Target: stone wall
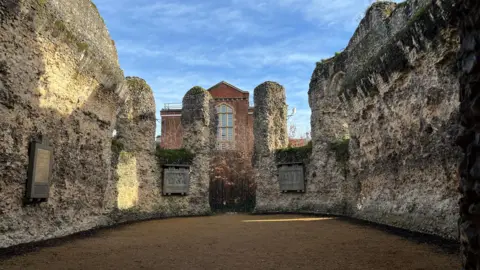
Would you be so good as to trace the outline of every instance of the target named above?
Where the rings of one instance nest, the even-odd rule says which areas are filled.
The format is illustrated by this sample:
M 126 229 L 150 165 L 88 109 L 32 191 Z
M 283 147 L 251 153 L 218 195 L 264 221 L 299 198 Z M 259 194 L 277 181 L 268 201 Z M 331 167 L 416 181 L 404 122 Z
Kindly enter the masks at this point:
M 313 151 L 307 192 L 324 192 L 318 195 L 313 210 L 324 209 L 324 204 L 335 205 L 332 212 L 417 231 L 435 234 L 450 238 L 456 238 L 457 201 L 458 197 L 455 191 L 455 165 L 460 151 L 453 145 L 458 129 L 456 122 L 458 101 L 456 97 L 458 89 L 455 55 L 458 45 L 456 29 L 450 22 L 453 8 L 451 1 L 410 1 L 396 5 L 392 3 L 376 3 L 369 10 L 348 47 L 338 56 L 318 63 L 310 82 L 309 100 L 312 111 L 312 129 Z M 348 156 L 338 158 L 338 149 L 330 146 L 343 142 L 348 144 Z
M 61 236 L 111 223 L 107 215 L 113 207 L 112 178 L 110 174 L 111 152 L 111 137 L 115 124 L 117 109 L 124 99 L 124 79 L 122 71 L 119 67 L 116 50 L 105 26 L 94 5 L 89 0 L 67 1 L 7 0 L 0 3 L 0 94 L 0 193 L 0 247 Z M 48 137 L 53 147 L 54 156 L 53 176 L 51 182 L 50 197 L 47 202 L 25 206 L 22 201 L 25 195 L 28 161 L 28 143 L 41 135 Z
M 182 102 L 182 116 L 181 120 L 184 132 L 183 141 L 183 147 L 194 155 L 193 161 L 190 170 L 190 187 L 188 196 L 179 198 L 171 197 L 164 198 L 170 202 L 170 207 L 175 207 L 175 214 L 202 215 L 211 213 L 209 202 L 210 167 L 212 152 L 215 147 L 216 137 L 217 117 L 214 100 L 208 91 L 200 87 L 196 86 L 189 90 L 185 95 Z
M 458 59 L 461 68 L 459 81 L 460 83 L 460 121 L 462 125 L 462 132 L 457 140 L 457 144 L 464 150 L 464 157 L 459 168 L 459 182 L 458 189 L 462 196 L 460 200 L 460 209 L 459 228 L 463 269 L 468 270 L 479 269 L 480 265 L 479 248 L 478 241 L 480 233 L 480 194 L 479 153 L 480 137 L 478 127 L 479 123 L 480 75 L 480 35 L 478 31 L 480 27 L 480 19 L 478 15 L 480 12 L 480 2 L 472 0 L 456 0 L 457 7 L 456 20 L 459 26 L 459 31 L 461 42 L 461 46 L 459 49 Z
M 120 109 L 117 119 L 116 129 L 117 133 L 112 142 L 113 159 L 112 159 L 113 190 L 115 206 L 110 216 L 114 222 L 120 222 L 152 218 L 197 215 L 205 215 L 210 213 L 208 197 L 210 158 L 215 142 L 212 138 L 215 138 L 216 117 L 213 100 L 208 92 L 199 88 L 194 88 L 185 95 L 183 102 L 182 124 L 184 128 L 184 148 L 193 155 L 190 168 L 190 182 L 189 193 L 184 196 L 163 194 L 164 170 L 163 165 L 165 165 L 161 157 L 155 156 L 155 130 L 156 126 L 154 97 L 152 90 L 144 80 L 136 77 L 127 77 L 128 92 L 126 100 Z M 166 163 L 176 163 L 174 160 Z
M 156 124 L 155 111 L 156 113 L 153 91 L 143 79 L 132 77 L 127 77 L 128 92 L 126 100 L 117 116 L 116 133 L 112 143 L 113 156 L 112 161 L 112 173 L 115 185 L 111 187 L 115 196 L 115 206 L 111 216 L 120 221 L 127 219 L 139 219 L 158 215 L 157 206 L 160 196 L 160 177 L 158 165 L 155 156 L 155 134 Z
M 257 178 L 257 212 L 302 212 L 344 215 L 421 232 L 439 235 L 448 238 L 456 239 L 457 197 L 455 189 L 456 174 L 455 165 L 459 157 L 459 150 L 453 145 L 459 129 L 457 122 L 457 98 L 458 84 L 455 55 L 458 47 L 457 30 L 451 20 L 454 7 L 452 1 L 411 1 L 399 4 L 382 2 L 374 3 L 369 9 L 346 49 L 334 57 L 318 62 L 311 79 L 309 93 L 309 103 L 312 110 L 311 122 L 312 142 L 311 155 L 305 154 L 296 161 L 305 163 L 306 193 L 280 193 L 276 174 L 275 161 L 272 157 L 269 134 L 276 134 L 268 128 L 269 122 L 260 109 L 255 116 L 255 147 Z M 263 101 L 255 99 L 256 109 Z M 276 110 L 270 109 L 270 114 Z
M 287 111 L 285 90 L 282 86 L 275 82 L 265 82 L 254 89 L 254 102 L 255 106 L 254 117 L 254 154 L 253 159 L 254 173 L 254 177 L 256 184 L 256 203 L 255 212 L 260 213 L 274 211 L 280 207 L 281 200 L 278 200 L 279 192 L 278 181 L 276 176 L 275 149 L 283 148 L 288 145 L 288 137 L 286 121 L 287 117 Z

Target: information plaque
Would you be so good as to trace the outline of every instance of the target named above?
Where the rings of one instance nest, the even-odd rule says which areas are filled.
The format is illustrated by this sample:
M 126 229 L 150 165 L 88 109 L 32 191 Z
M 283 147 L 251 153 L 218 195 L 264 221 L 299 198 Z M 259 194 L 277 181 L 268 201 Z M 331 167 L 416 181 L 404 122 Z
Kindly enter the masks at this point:
M 163 195 L 187 195 L 189 190 L 189 184 L 190 180 L 189 173 L 190 169 L 188 165 L 164 165 L 163 190 Z
M 53 159 L 53 148 L 50 146 L 46 137 L 42 137 L 39 141 L 34 141 L 30 143 L 29 154 L 29 163 L 27 177 L 28 175 L 27 182 L 26 197 L 29 202 L 44 201 L 49 197 L 50 181 L 52 175 Z
M 299 163 L 286 163 L 284 164 L 278 164 L 278 179 L 281 192 L 298 192 L 302 193 L 305 192 L 305 184 L 304 171 L 303 164 Z

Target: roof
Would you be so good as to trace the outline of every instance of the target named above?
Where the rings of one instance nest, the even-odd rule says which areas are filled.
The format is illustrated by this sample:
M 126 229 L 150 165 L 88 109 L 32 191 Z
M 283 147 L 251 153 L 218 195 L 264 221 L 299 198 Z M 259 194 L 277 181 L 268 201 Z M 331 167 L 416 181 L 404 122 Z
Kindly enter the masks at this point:
M 206 90 L 209 91 L 219 85 L 222 84 L 226 85 L 240 92 L 245 93 L 250 93 L 247 91 L 241 90 L 241 89 L 225 81 L 222 81 L 218 83 Z

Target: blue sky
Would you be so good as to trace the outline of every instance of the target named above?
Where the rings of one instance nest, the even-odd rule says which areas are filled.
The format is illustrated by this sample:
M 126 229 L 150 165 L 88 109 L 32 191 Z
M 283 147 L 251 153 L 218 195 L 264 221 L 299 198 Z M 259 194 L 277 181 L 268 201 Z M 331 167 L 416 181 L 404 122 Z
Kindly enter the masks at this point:
M 269 80 L 278 82 L 286 88 L 288 106 L 297 108 L 297 113 L 289 121 L 297 126 L 297 137 L 310 130 L 310 112 L 307 93 L 310 78 L 317 61 L 330 57 L 345 47 L 368 6 L 374 1 L 370 0 L 176 0 L 93 0 L 104 19 L 117 47 L 120 64 L 126 76 L 137 76 L 145 79 L 154 91 L 157 109 L 157 119 L 164 103 L 180 103 L 185 92 L 196 85 L 208 88 L 223 80 L 251 93 L 253 99 L 253 89 L 262 82 Z M 161 129 L 157 124 L 157 135 Z

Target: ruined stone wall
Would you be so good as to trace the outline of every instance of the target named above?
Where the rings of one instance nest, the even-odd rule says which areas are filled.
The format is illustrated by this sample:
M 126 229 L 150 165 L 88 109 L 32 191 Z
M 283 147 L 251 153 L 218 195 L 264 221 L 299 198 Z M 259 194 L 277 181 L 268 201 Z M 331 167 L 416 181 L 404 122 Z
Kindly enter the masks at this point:
M 310 82 L 309 100 L 312 111 L 312 130 L 313 150 L 309 178 L 309 188 L 317 185 L 330 192 L 317 197 L 316 204 L 321 206 L 324 202 L 334 201 L 344 208 L 335 207 L 334 212 L 417 231 L 435 234 L 450 238 L 456 238 L 457 201 L 458 197 L 455 191 L 455 166 L 459 151 L 453 144 L 457 132 L 456 117 L 458 83 L 455 71 L 455 55 L 458 45 L 456 30 L 450 23 L 453 8 L 452 1 L 409 1 L 396 6 L 392 3 L 376 3 L 369 11 L 346 50 L 336 57 L 318 63 Z M 348 155 L 339 157 L 335 144 L 348 143 Z M 307 189 L 307 193 L 318 190 Z
M 125 77 L 119 66 L 116 50 L 103 21 L 91 0 L 68 1 L 52 0 L 7 0 L 0 3 L 0 124 L 0 244 L 0 248 L 67 235 L 77 232 L 130 220 L 181 215 L 201 215 L 210 213 L 208 194 L 210 153 L 215 143 L 216 114 L 211 96 L 204 90 L 195 88 L 188 92 L 184 100 L 184 113 L 182 120 L 185 130 L 185 147 L 195 155 L 191 169 L 190 195 L 183 197 L 162 196 L 162 170 L 155 155 L 155 104 L 152 90 L 142 78 Z M 29 143 L 41 137 L 47 137 L 53 149 L 53 171 L 48 201 L 39 203 L 25 204 Z
M 155 114 L 155 104 L 152 90 L 144 80 L 136 77 L 127 77 L 127 84 L 128 88 L 127 97 L 118 114 L 116 128 L 117 134 L 113 141 L 112 147 L 113 153 L 112 168 L 115 185 L 113 189 L 116 196 L 115 207 L 110 215 L 115 222 L 163 217 L 197 215 L 203 215 L 211 213 L 208 198 L 210 160 L 215 142 L 216 115 L 213 100 L 208 92 L 199 88 L 194 88 L 185 95 L 183 102 L 182 124 L 184 128 L 184 148 L 194 155 L 190 168 L 190 185 L 188 195 L 163 195 L 164 165 L 155 154 L 155 144 L 154 139 L 156 123 Z
M 112 168 L 115 185 L 112 188 L 116 197 L 115 211 L 111 214 L 115 220 L 121 221 L 131 219 L 139 219 L 159 215 L 156 208 L 160 198 L 160 175 L 158 166 L 155 156 L 155 134 L 156 124 L 155 111 L 156 113 L 153 91 L 143 79 L 132 77 L 127 77 L 126 83 L 128 88 L 126 101 L 122 106 L 117 116 L 116 131 L 117 132 L 112 145 L 113 154 L 112 163 Z
M 284 87 L 275 82 L 265 82 L 254 89 L 254 102 L 255 106 L 254 117 L 254 154 L 253 159 L 254 173 L 254 177 L 256 184 L 256 204 L 255 211 L 257 213 L 274 211 L 280 207 L 278 197 L 281 196 L 276 175 L 275 150 L 281 148 L 288 146 L 288 137 L 286 121 L 287 115 L 286 99 Z
M 456 0 L 457 10 L 455 20 L 459 27 L 459 34 L 461 42 L 458 56 L 460 71 L 459 81 L 460 85 L 459 98 L 461 103 L 459 111 L 462 128 L 462 132 L 457 139 L 457 144 L 463 149 L 464 155 L 459 168 L 459 180 L 458 191 L 461 193 L 460 206 L 459 230 L 461 247 L 462 269 L 471 270 L 480 268 L 480 257 L 478 256 L 480 249 L 478 242 L 480 231 L 480 186 L 479 153 L 480 137 L 478 128 L 479 122 L 478 118 L 480 105 L 479 101 L 480 97 L 479 93 L 480 89 L 480 35 L 478 31 L 480 28 L 480 19 L 478 15 L 480 12 L 480 2 L 472 0 Z
M 114 207 L 115 197 L 110 188 L 113 184 L 110 173 L 111 151 L 111 138 L 118 106 L 124 100 L 123 73 L 119 67 L 115 48 L 107 30 L 94 5 L 89 0 L 67 1 L 8 0 L 0 2 L 0 90 L 0 208 L 0 247 L 61 236 L 111 223 L 107 215 Z M 25 195 L 28 161 L 28 143 L 41 135 L 47 136 L 52 144 L 54 155 L 53 175 L 50 187 L 50 199 L 46 202 L 33 205 L 23 205 L 22 201 Z
M 181 120 L 184 132 L 183 142 L 183 146 L 186 150 L 191 152 L 194 156 L 190 170 L 190 186 L 188 195 L 184 197 L 164 197 L 165 212 L 175 215 L 202 215 L 211 213 L 209 202 L 210 166 L 212 155 L 216 140 L 217 115 L 214 100 L 208 91 L 200 87 L 196 86 L 189 90 L 185 95 L 182 102 L 182 116 Z

